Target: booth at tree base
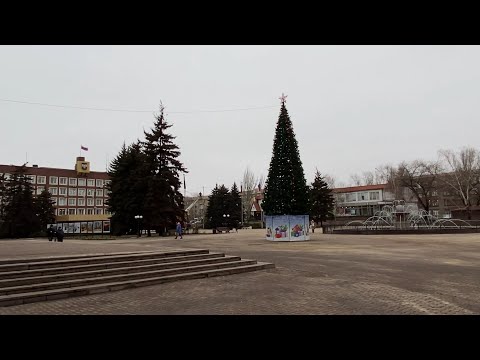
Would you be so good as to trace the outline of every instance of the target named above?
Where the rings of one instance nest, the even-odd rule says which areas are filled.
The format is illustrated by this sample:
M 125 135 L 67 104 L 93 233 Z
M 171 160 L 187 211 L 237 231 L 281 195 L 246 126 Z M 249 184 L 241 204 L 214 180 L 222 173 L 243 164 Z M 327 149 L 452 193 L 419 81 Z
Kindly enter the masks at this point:
M 274 215 L 274 216 L 265 216 L 266 231 L 267 229 L 266 239 L 272 241 L 302 241 L 309 240 L 309 215 Z

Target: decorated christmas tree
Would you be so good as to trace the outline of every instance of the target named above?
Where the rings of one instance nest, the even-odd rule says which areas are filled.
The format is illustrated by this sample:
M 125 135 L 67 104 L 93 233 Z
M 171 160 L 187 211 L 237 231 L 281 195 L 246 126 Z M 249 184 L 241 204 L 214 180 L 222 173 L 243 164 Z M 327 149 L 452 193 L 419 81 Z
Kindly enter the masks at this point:
M 266 215 L 303 215 L 309 213 L 309 199 L 308 188 L 306 181 L 292 124 L 285 105 L 286 96 L 282 94 L 281 101 L 281 110 L 277 124 L 273 147 L 273 153 L 266 182 L 262 206 Z

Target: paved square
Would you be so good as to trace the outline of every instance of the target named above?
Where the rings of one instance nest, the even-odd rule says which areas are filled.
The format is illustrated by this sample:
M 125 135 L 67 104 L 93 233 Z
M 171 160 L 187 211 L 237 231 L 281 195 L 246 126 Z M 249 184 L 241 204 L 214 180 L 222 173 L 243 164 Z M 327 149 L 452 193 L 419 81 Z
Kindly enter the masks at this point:
M 313 234 L 309 242 L 275 243 L 264 240 L 262 230 L 241 230 L 237 233 L 219 234 L 186 235 L 183 240 L 157 237 L 108 240 L 78 240 L 66 239 L 64 243 L 50 243 L 45 239 L 0 241 L 0 258 L 28 257 L 86 253 L 101 253 L 139 250 L 207 249 L 233 255 L 274 263 L 275 269 L 205 279 L 189 280 L 74 298 L 0 308 L 0 314 L 480 314 L 480 234 L 370 236 Z

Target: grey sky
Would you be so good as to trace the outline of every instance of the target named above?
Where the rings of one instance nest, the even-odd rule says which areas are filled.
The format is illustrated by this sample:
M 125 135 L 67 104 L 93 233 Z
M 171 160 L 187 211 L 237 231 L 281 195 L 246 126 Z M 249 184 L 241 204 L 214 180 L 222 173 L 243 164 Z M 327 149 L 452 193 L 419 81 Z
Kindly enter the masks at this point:
M 282 91 L 288 95 L 287 106 L 294 128 L 307 181 L 312 182 L 315 167 L 347 184 L 351 174 L 374 169 L 378 165 L 420 158 L 435 160 L 440 148 L 458 149 L 467 145 L 476 146 L 479 131 L 480 47 L 476 46 L 0 46 L 0 99 L 5 99 L 72 106 L 151 111 L 140 113 L 98 111 L 58 108 L 0 101 L 0 164 L 22 164 L 27 151 L 29 164 L 51 167 L 72 168 L 82 144 L 90 149 L 83 153 L 91 163 L 92 170 L 104 171 L 107 156 L 111 160 L 125 140 L 128 144 L 143 136 L 141 127 L 150 128 L 160 99 L 166 107 L 167 117 L 182 153 L 181 158 L 187 168 L 187 195 L 209 190 L 217 183 L 239 183 L 247 165 L 257 175 L 267 176 Z M 271 108 L 230 112 L 175 114 L 181 111 L 222 110 L 275 105 Z

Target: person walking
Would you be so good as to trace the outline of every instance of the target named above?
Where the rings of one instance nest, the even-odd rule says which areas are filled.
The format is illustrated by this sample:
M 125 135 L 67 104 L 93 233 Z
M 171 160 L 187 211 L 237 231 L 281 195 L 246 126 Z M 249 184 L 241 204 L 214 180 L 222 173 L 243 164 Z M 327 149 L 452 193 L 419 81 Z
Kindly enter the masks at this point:
M 57 241 L 59 242 L 63 242 L 64 235 L 64 231 L 63 231 L 62 227 L 58 227 L 56 233 Z
M 182 238 L 183 240 L 182 231 L 182 226 L 180 222 L 181 221 L 177 221 L 176 228 L 176 234 L 175 238 L 176 240 L 179 235 L 181 240 Z
M 55 230 L 52 224 L 51 224 L 49 228 L 48 227 L 47 232 L 48 240 L 51 241 L 52 241 L 54 237 L 56 234 L 55 235 Z

